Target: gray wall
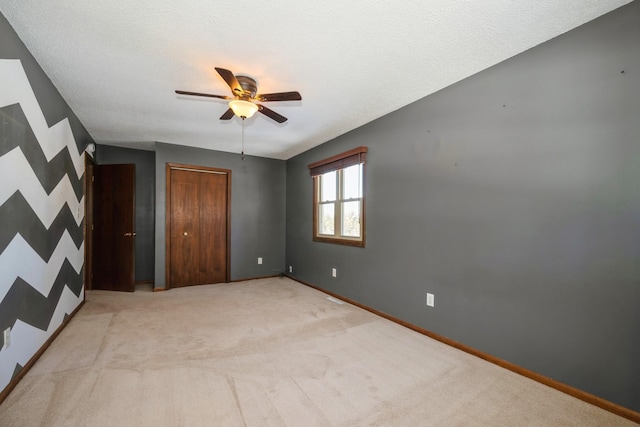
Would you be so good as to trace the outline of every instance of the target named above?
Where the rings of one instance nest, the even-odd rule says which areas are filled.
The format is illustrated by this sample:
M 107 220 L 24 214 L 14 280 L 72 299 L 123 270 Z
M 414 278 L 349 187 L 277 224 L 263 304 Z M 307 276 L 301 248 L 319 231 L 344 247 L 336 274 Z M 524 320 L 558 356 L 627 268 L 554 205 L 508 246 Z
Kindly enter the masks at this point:
M 4 389 L 61 325 L 66 316 L 72 313 L 84 300 L 83 277 L 83 217 L 84 149 L 92 139 L 4 17 L 0 13 L 0 96 L 8 88 L 18 96 L 0 97 L 0 183 L 7 198 L 0 199 L 0 331 L 11 327 L 11 349 L 4 349 L 4 336 L 0 337 L 0 392 Z M 57 124 L 66 132 L 48 132 L 50 127 Z M 53 190 L 66 181 L 70 186 L 61 185 L 62 191 L 51 197 Z M 42 118 L 46 121 L 46 128 L 41 128 Z M 58 135 L 71 135 L 67 140 Z
M 287 220 L 286 265 L 294 268 L 293 276 L 498 357 L 640 412 L 640 147 L 640 2 L 636 2 L 287 161 Z M 367 245 L 365 249 L 311 242 L 312 186 L 307 164 L 361 145 L 369 146 L 367 169 Z M 425 307 L 426 292 L 435 293 L 435 308 Z M 338 278 L 331 278 L 331 267 L 338 269 Z
M 100 165 L 113 164 L 135 164 L 135 229 L 136 233 L 135 250 L 135 278 L 136 282 L 152 281 L 154 277 L 154 259 L 155 249 L 154 245 L 155 235 L 155 205 L 154 201 L 155 195 L 155 152 L 149 151 L 123 148 L 105 145 L 99 145 L 96 150 L 96 163 Z
M 156 199 L 155 288 L 165 288 L 165 229 L 166 163 L 170 162 L 230 169 L 232 193 L 231 200 L 231 280 L 236 280 L 275 275 L 281 273 L 284 267 L 285 227 L 285 206 L 286 166 L 285 161 L 248 156 L 244 162 L 239 154 L 229 153 L 157 143 L 156 148 Z M 257 265 L 257 257 L 263 257 L 263 265 Z

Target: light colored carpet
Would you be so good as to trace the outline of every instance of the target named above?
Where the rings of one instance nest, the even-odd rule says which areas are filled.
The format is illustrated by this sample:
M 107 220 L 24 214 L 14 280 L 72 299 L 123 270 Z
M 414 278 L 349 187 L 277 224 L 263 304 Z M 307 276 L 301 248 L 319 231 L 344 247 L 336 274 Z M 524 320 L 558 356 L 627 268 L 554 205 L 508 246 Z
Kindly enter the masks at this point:
M 88 290 L 84 306 L 0 407 L 0 426 L 16 426 L 384 426 L 525 426 L 592 426 L 635 425 L 622 418 L 438 342 L 351 305 L 331 302 L 326 295 L 284 277 L 235 283 L 192 287 L 157 293 L 145 292 L 123 293 Z

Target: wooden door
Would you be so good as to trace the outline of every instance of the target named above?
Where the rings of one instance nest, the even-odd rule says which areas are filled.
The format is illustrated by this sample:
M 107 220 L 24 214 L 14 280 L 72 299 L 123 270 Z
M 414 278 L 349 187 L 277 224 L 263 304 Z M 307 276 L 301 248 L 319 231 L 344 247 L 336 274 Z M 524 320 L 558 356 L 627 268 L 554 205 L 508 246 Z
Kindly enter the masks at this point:
M 200 235 L 199 283 L 218 283 L 227 281 L 227 212 L 228 208 L 227 199 L 227 174 L 211 173 L 198 173 L 200 177 L 200 202 L 199 207 Z
M 229 281 L 229 225 L 230 171 L 212 168 L 167 164 L 167 282 L 169 287 L 177 287 L 224 282 Z
M 85 252 L 84 275 L 85 289 L 92 289 L 93 271 L 93 236 L 94 224 L 93 220 L 94 198 L 94 168 L 96 165 L 93 159 L 85 152 L 85 208 L 84 231 Z
M 171 248 L 171 269 L 170 284 L 174 287 L 196 284 L 198 281 L 200 240 L 199 235 L 200 231 L 198 214 L 199 210 L 199 174 L 182 170 L 174 170 L 171 174 L 171 230 L 170 234 Z
M 93 167 L 94 181 L 93 195 L 94 199 L 93 220 L 93 269 L 92 288 L 96 289 L 120 291 L 134 291 L 135 243 L 135 164 L 121 164 L 119 165 L 97 165 Z

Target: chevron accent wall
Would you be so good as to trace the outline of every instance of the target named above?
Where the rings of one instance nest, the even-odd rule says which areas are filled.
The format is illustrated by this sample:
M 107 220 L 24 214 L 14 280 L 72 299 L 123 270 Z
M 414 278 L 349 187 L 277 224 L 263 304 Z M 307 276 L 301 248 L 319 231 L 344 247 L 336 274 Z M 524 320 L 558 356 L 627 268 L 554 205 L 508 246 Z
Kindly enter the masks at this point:
M 0 390 L 4 389 L 51 336 L 70 313 L 74 311 L 84 299 L 83 280 L 84 245 L 83 238 L 84 200 L 83 188 L 84 160 L 67 118 L 49 127 L 20 60 L 0 58 L 0 180 Z M 2 332 L 11 327 L 11 344 L 7 347 Z

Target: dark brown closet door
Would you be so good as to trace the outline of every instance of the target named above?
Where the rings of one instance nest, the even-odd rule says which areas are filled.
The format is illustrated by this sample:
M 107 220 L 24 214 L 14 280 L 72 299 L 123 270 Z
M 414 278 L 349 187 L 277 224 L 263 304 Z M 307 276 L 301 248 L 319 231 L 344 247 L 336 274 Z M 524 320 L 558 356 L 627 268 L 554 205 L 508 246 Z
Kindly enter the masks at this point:
M 208 284 L 228 281 L 228 262 L 230 171 L 220 171 L 213 169 L 170 164 L 167 168 L 168 180 L 168 207 L 167 214 L 168 233 L 168 272 L 167 276 L 169 287 L 178 287 L 201 284 Z
M 198 215 L 199 211 L 199 174 L 180 170 L 176 170 L 171 172 L 171 273 L 170 282 L 172 287 L 176 287 L 197 284 L 199 276 L 199 236 L 200 232 Z
M 226 268 L 227 208 L 227 175 L 215 173 L 200 173 L 200 204 L 199 208 L 200 224 L 200 240 L 199 283 L 217 283 L 226 281 Z

